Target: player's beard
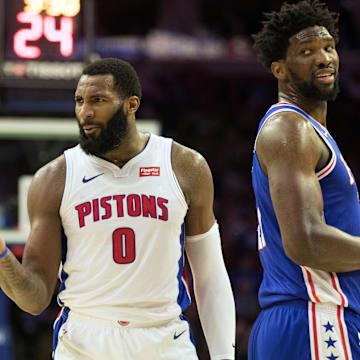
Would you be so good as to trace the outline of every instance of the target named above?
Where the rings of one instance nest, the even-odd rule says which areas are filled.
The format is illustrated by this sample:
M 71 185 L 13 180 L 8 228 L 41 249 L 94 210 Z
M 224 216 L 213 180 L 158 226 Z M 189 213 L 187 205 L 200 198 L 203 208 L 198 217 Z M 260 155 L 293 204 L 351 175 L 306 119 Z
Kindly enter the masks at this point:
M 305 81 L 293 72 L 294 71 L 289 70 L 292 77 L 293 84 L 301 95 L 305 97 L 320 101 L 331 101 L 335 100 L 339 92 L 339 72 L 335 73 L 335 80 L 333 86 L 330 88 L 320 88 L 315 84 L 313 76 L 311 81 Z
M 123 105 L 114 115 L 107 123 L 106 125 L 97 123 L 95 124 L 100 127 L 101 132 L 99 136 L 93 135 L 87 135 L 84 131 L 80 125 L 79 120 L 78 121 L 80 131 L 79 142 L 81 147 L 86 153 L 98 156 L 102 156 L 108 152 L 114 150 L 121 144 L 123 140 L 126 136 L 128 132 L 128 121 L 123 109 Z M 91 122 L 86 123 L 91 125 Z

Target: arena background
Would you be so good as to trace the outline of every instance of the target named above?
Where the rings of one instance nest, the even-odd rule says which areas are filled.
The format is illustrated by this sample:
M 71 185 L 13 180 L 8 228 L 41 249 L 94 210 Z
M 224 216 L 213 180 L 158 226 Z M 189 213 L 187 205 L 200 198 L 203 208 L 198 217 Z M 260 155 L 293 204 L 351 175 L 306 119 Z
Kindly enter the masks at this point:
M 16 14 L 24 10 L 24 0 L 0 1 L 0 126 L 7 119 L 15 124 L 19 119 L 28 121 L 27 127 L 14 132 L 0 127 L 0 226 L 4 231 L 19 232 L 19 198 L 18 183 L 20 175 L 31 175 L 41 166 L 75 143 L 72 137 L 37 135 L 23 135 L 25 128 L 31 129 L 33 119 L 53 122 L 73 121 L 73 96 L 77 77 L 84 63 L 98 57 L 121 57 L 131 62 L 139 73 L 143 89 L 143 100 L 137 117 L 142 120 L 155 119 L 160 123 L 162 134 L 199 151 L 205 156 L 212 170 L 215 184 L 215 212 L 221 228 L 224 255 L 236 299 L 237 317 L 237 359 L 246 359 L 247 342 L 251 327 L 259 311 L 257 293 L 261 277 L 261 267 L 258 259 L 255 209 L 251 186 L 251 168 L 252 148 L 258 122 L 268 107 L 277 100 L 276 81 L 259 64 L 253 51 L 250 34 L 259 31 L 262 12 L 280 8 L 281 0 L 254 0 L 250 1 L 228 0 L 157 0 L 107 1 L 93 0 L 81 1 L 79 13 L 71 16 L 74 27 L 74 48 L 70 57 L 49 34 L 43 33 L 18 49 L 14 49 L 14 37 L 18 30 L 30 26 L 16 18 Z M 358 0 L 326 0 L 331 10 L 340 11 L 340 43 L 338 47 L 341 63 L 341 92 L 336 102 L 329 104 L 328 128 L 339 144 L 356 178 L 359 178 L 358 144 L 360 92 L 360 4 Z M 32 316 L 21 311 L 0 292 L 0 359 L 5 360 L 37 360 L 50 359 L 52 324 L 59 310 L 55 297 L 50 307 L 40 316 Z M 186 314 L 192 324 L 200 360 L 209 359 L 194 302 Z M 37 58 L 24 58 L 26 46 L 37 46 L 43 53 Z M 23 248 L 21 236 L 14 236 L 11 247 L 20 259 Z M 48 15 L 43 8 L 41 15 L 40 23 Z M 57 15 L 56 20 L 59 27 L 61 15 Z

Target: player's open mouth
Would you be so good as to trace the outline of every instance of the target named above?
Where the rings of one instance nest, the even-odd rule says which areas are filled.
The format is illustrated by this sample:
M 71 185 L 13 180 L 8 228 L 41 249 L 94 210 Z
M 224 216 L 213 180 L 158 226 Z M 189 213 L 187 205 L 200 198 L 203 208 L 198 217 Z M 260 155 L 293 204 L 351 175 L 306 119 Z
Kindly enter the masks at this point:
M 92 125 L 85 125 L 87 126 L 83 126 L 82 128 L 86 135 L 87 133 L 87 135 L 95 133 L 99 127 L 100 126 Z
M 334 72 L 333 70 L 320 70 L 316 72 L 315 75 L 316 80 L 322 83 L 326 84 L 333 83 L 335 79 Z

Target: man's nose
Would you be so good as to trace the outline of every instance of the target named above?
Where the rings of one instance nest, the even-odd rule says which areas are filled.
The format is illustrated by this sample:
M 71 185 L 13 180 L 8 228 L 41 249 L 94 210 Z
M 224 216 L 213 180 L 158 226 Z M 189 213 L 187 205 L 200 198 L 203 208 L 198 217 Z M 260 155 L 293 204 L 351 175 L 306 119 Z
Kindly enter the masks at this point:
M 78 112 L 78 115 L 82 120 L 91 119 L 94 117 L 94 111 L 92 107 L 88 104 L 84 103 L 80 108 Z
M 321 67 L 326 67 L 331 64 L 332 60 L 331 55 L 324 49 L 322 49 L 317 53 L 316 58 L 316 64 Z

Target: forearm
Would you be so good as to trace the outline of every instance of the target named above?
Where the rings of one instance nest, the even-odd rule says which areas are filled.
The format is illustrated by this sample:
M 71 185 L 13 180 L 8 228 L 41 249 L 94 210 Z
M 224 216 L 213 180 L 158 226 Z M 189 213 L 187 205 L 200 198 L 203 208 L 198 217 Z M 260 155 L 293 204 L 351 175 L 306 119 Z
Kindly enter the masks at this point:
M 8 250 L 7 254 L 0 259 L 0 286 L 4 293 L 18 305 L 21 309 L 34 315 L 40 314 L 48 304 L 48 302 L 43 300 L 48 298 L 45 284 L 41 280 L 35 273 L 28 270 L 19 262 L 10 250 Z
M 200 319 L 210 353 L 211 360 L 219 360 L 234 359 L 235 345 L 235 307 L 233 295 L 229 279 L 222 256 L 220 237 L 217 225 L 216 223 L 209 232 L 203 235 L 187 237 L 187 245 L 186 249 L 193 275 L 195 295 Z
M 194 283 L 196 301 L 200 319 L 205 336 L 208 344 L 211 360 L 217 360 L 234 359 L 235 341 L 235 307 L 232 290 L 226 272 L 219 273 L 210 280 L 200 286 L 197 282 Z M 231 348 L 227 345 L 231 342 Z M 220 353 L 219 349 L 224 349 Z

